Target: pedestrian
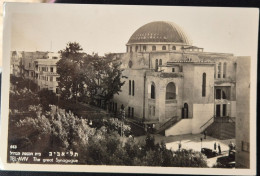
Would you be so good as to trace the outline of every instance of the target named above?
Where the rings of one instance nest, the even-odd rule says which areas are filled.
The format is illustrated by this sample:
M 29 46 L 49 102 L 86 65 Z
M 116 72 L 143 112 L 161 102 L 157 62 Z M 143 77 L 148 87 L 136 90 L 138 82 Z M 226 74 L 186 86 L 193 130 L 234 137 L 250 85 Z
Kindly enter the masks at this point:
M 216 152 L 217 146 L 216 141 L 214 144 L 214 149 Z
M 218 144 L 219 156 L 221 153 L 221 148 L 220 144 Z
M 178 147 L 179 147 L 179 151 L 180 151 L 182 144 L 181 146 L 181 142 L 180 140 Z
M 206 138 L 207 133 L 205 129 L 204 134 L 204 139 L 206 139 Z
M 233 142 L 231 142 L 232 151 L 233 150 L 235 150 L 235 146 Z
M 229 151 L 233 149 L 233 145 L 231 141 L 230 140 L 229 147 Z

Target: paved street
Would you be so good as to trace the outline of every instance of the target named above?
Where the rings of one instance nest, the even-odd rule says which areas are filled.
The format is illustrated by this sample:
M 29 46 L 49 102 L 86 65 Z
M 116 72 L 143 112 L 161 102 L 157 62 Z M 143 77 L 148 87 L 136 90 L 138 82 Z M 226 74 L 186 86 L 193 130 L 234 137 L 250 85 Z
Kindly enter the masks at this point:
M 228 154 L 229 149 L 228 145 L 230 141 L 234 143 L 235 143 L 235 139 L 221 140 L 208 136 L 204 140 L 204 136 L 201 134 L 188 134 L 186 135 L 171 136 L 167 137 L 160 135 L 154 135 L 155 139 L 155 143 L 159 143 L 163 140 L 166 144 L 166 148 L 173 150 L 178 150 L 178 145 L 181 140 L 181 144 L 182 148 L 187 149 L 191 149 L 195 151 L 201 151 L 201 144 L 203 148 L 209 148 L 213 150 L 214 148 L 214 143 L 220 144 L 223 156 Z M 208 166 L 212 166 L 216 163 L 216 159 L 221 156 L 208 159 Z M 140 142 L 145 142 L 145 137 L 147 136 L 139 136 L 141 137 L 137 137 L 134 139 Z M 203 139 L 202 144 L 200 138 L 202 137 Z

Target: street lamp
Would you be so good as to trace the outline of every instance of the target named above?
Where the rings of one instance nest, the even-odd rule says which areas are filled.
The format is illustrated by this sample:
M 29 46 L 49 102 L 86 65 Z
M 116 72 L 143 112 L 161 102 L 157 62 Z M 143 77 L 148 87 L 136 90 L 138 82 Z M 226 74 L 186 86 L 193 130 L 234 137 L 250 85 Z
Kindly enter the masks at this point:
M 202 137 L 200 138 L 201 142 L 201 152 L 202 150 L 202 144 L 203 138 Z

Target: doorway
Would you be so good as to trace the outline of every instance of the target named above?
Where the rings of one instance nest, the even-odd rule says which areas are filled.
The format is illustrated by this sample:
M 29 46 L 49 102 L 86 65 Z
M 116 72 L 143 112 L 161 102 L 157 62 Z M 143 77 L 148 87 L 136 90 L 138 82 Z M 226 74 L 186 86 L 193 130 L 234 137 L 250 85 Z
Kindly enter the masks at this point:
M 221 115 L 221 107 L 218 103 L 218 105 L 216 105 L 216 117 L 220 117 Z
M 183 119 L 188 118 L 188 104 L 186 103 L 184 103 L 184 106 L 182 110 L 182 117 Z
M 226 104 L 223 104 L 223 117 L 224 117 L 228 114 L 226 113 L 227 105 Z

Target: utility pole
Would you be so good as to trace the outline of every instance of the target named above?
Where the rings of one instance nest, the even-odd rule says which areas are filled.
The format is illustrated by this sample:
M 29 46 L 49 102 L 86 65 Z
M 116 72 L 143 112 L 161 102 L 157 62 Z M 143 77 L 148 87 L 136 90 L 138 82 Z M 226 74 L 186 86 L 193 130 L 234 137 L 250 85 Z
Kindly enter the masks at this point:
M 123 131 L 124 124 L 125 114 L 125 110 L 123 104 L 121 107 L 121 116 L 122 120 L 121 127 L 121 138 L 124 134 L 124 129 Z

